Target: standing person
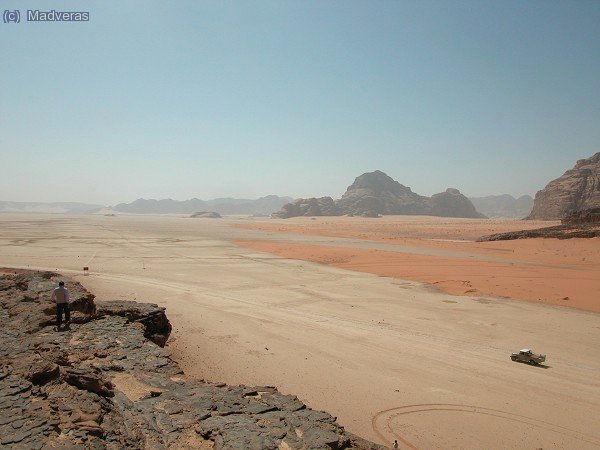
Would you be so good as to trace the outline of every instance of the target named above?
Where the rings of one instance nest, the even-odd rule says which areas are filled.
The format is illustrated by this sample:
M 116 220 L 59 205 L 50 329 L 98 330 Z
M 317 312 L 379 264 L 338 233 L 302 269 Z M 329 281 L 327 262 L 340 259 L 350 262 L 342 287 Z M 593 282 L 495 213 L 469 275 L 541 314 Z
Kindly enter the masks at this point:
M 56 318 L 57 330 L 59 330 L 62 323 L 62 316 L 64 311 L 66 325 L 68 326 L 70 321 L 69 298 L 69 292 L 64 286 L 64 282 L 60 281 L 58 287 L 54 289 L 52 293 L 51 300 L 56 303 Z
M 394 440 L 393 447 L 393 449 L 398 449 L 399 447 L 397 440 Z

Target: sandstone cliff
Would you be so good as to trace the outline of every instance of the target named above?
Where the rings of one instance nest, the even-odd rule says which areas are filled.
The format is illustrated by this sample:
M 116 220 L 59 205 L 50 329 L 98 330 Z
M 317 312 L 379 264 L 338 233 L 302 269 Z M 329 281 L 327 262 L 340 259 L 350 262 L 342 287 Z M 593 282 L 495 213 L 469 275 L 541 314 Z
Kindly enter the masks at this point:
M 597 207 L 600 207 L 600 152 L 589 158 L 577 161 L 573 169 L 567 171 L 560 177 L 552 181 L 543 189 L 536 193 L 533 210 L 527 219 L 540 220 L 554 220 L 561 219 L 575 211 Z
M 471 201 L 456 189 L 450 188 L 442 193 L 436 194 L 430 198 L 413 192 L 409 187 L 405 186 L 378 170 L 373 172 L 363 174 L 356 178 L 353 184 L 349 186 L 341 199 L 335 201 L 329 197 L 325 197 L 318 199 L 299 199 L 285 206 L 279 211 L 273 214 L 273 217 L 284 218 L 299 216 L 328 216 L 355 215 L 369 217 L 376 217 L 380 215 L 429 215 L 449 217 L 462 217 L 479 218 L 486 217 L 477 212 Z
M 73 314 L 70 331 L 53 332 L 54 306 L 47 299 L 60 277 L 56 274 L 1 269 L 0 274 L 0 443 L 0 447 L 27 449 L 55 448 L 128 449 L 378 449 L 383 448 L 347 433 L 329 414 L 309 409 L 294 396 L 281 394 L 273 387 L 229 386 L 188 379 L 163 347 L 172 328 L 162 308 L 155 305 L 119 301 L 94 304 L 93 295 L 71 280 L 64 279 L 71 293 Z

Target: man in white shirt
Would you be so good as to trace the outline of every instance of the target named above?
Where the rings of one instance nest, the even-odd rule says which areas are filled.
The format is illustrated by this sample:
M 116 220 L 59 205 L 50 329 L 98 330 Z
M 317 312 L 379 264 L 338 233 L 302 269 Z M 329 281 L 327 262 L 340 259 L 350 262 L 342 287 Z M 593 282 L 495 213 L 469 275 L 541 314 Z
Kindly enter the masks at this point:
M 60 280 L 58 288 L 54 289 L 52 293 L 51 300 L 56 303 L 56 319 L 57 329 L 60 329 L 62 322 L 62 316 L 64 311 L 66 326 L 68 327 L 70 321 L 69 298 L 69 294 L 68 290 L 64 286 L 64 282 Z

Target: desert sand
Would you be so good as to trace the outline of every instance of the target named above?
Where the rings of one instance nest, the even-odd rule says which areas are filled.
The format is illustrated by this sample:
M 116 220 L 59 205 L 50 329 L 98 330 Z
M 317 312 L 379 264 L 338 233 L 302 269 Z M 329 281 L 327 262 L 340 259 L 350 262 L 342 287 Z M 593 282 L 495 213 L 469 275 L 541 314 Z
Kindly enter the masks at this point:
M 548 267 L 559 272 L 539 272 L 542 277 L 578 272 L 583 279 L 598 273 L 598 242 L 565 242 L 565 247 L 539 247 L 537 257 L 526 243 L 510 252 L 499 243 L 447 242 L 476 237 L 471 229 L 481 222 L 455 222 L 441 225 L 430 217 L 434 230 L 423 231 L 423 224 L 414 225 L 424 234 L 386 239 L 369 236 L 281 232 L 263 227 L 310 223 L 306 219 L 280 223 L 239 218 L 215 219 L 190 219 L 181 217 L 87 216 L 4 214 L 0 216 L 0 265 L 59 271 L 72 276 L 97 295 L 97 300 L 136 299 L 164 305 L 175 330 L 168 346 L 187 372 L 212 381 L 277 386 L 283 393 L 294 393 L 313 408 L 328 410 L 350 431 L 385 445 L 398 438 L 402 448 L 437 449 L 460 448 L 598 448 L 600 444 L 600 315 L 586 310 L 588 290 L 597 286 L 591 281 L 580 290 L 576 280 L 567 295 L 575 308 L 486 295 L 476 280 L 477 295 L 450 295 L 418 282 L 397 278 L 398 272 L 381 275 L 361 272 L 365 267 L 340 267 L 276 255 L 238 245 L 286 244 L 290 248 L 387 253 L 450 261 L 474 259 L 478 265 L 520 264 L 527 270 Z M 549 355 L 546 367 L 536 367 L 510 362 L 509 354 L 525 346 Z M 374 219 L 354 219 L 362 227 L 371 230 Z M 496 231 L 511 224 L 488 222 L 486 226 Z M 405 227 L 399 219 L 385 218 L 393 226 Z M 261 229 L 231 227 L 245 223 Z M 577 252 L 585 252 L 585 261 L 577 261 Z M 90 266 L 90 274 L 84 277 L 81 267 Z
M 286 257 L 311 261 L 357 271 L 427 283 L 448 293 L 459 295 L 504 297 L 572 307 L 600 313 L 600 239 L 534 239 L 486 242 L 473 242 L 477 237 L 495 233 L 555 225 L 560 222 L 454 219 L 417 216 L 389 217 L 375 219 L 339 217 L 317 218 L 299 218 L 247 224 L 241 223 L 234 226 L 268 232 L 340 237 L 384 242 L 391 245 L 374 248 L 354 248 L 310 245 L 269 240 L 237 241 L 240 245 Z

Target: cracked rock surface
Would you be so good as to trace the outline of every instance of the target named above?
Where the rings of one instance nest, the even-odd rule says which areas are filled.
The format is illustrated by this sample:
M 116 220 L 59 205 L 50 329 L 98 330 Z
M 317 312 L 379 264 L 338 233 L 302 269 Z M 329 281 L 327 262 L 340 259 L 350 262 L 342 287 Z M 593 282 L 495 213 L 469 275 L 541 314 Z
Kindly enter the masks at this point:
M 163 347 L 171 330 L 165 311 L 157 305 L 117 301 L 94 304 L 94 296 L 77 283 L 53 273 L 0 269 L 0 447 L 30 449 L 70 448 L 109 449 L 133 448 L 148 449 L 182 448 L 213 449 L 376 449 L 384 448 L 348 433 L 327 413 L 309 409 L 294 396 L 281 394 L 273 387 L 228 386 L 188 379 Z M 54 331 L 54 305 L 49 302 L 51 290 L 63 279 L 71 295 L 72 322 L 68 331 Z

